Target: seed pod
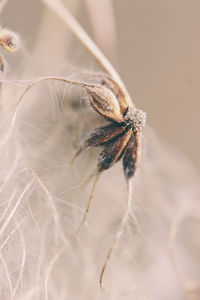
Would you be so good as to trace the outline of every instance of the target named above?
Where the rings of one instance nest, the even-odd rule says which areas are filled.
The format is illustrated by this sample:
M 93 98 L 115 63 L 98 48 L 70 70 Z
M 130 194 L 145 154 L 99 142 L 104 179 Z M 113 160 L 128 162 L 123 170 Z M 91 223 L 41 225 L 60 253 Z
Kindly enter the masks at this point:
M 16 52 L 18 50 L 19 46 L 19 38 L 17 34 L 7 29 L 2 29 L 0 32 L 0 45 L 9 52 Z
M 89 97 L 90 102 L 92 106 L 98 113 L 104 117 L 109 120 L 115 121 L 119 123 L 123 121 L 123 117 L 121 113 L 119 104 L 115 95 L 107 88 L 98 84 L 94 86 L 85 86 L 86 89 Z
M 126 96 L 123 90 L 119 85 L 114 79 L 107 75 L 106 74 L 102 81 L 102 84 L 111 90 L 115 95 L 117 99 L 120 106 L 121 113 L 124 114 L 124 113 L 130 105 L 127 100 L 126 97 Z M 132 102 L 131 105 L 132 106 L 133 106 Z

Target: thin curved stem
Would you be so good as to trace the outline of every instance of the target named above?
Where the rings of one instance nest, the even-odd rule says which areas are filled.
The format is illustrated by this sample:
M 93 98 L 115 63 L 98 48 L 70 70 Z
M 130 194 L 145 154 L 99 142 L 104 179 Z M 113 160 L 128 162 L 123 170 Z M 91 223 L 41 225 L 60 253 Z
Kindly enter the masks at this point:
M 0 7 L 0 14 L 1 14 L 7 4 L 9 0 L 1 0 Z
M 59 217 L 56 206 L 53 199 L 53 196 L 41 180 L 37 174 L 30 165 L 30 164 L 27 163 L 27 166 L 30 173 L 39 185 L 46 195 L 51 208 L 52 213 L 53 215 L 53 219 L 56 227 L 55 230 L 55 241 L 58 236 L 59 232 L 60 232 L 62 238 L 65 244 L 67 244 L 67 241 L 65 240 L 65 236 L 63 232 L 62 228 L 60 225 Z
M 76 81 L 70 80 L 66 78 L 53 76 L 48 76 L 44 77 L 41 77 L 34 80 L 33 78 L 33 82 L 28 85 L 20 97 L 18 101 L 16 109 L 14 114 L 13 115 L 12 121 L 11 123 L 13 129 L 16 119 L 17 115 L 21 105 L 23 99 L 27 92 L 31 89 L 36 85 L 43 81 L 52 80 L 59 81 L 73 85 L 79 86 L 84 88 L 95 87 L 98 85 L 94 84 L 87 83 L 80 81 Z
M 85 222 L 91 206 L 92 202 L 94 198 L 94 194 L 96 186 L 98 182 L 100 174 L 98 172 L 97 175 L 95 177 L 92 188 L 88 203 L 86 209 L 79 225 L 75 233 L 70 239 L 70 240 L 74 240 L 78 235 L 79 234 L 81 229 Z
M 48 298 L 48 283 L 50 274 L 55 264 L 61 255 L 64 251 L 65 250 L 65 246 L 63 246 L 55 255 L 50 262 L 45 275 L 45 282 L 44 286 L 45 294 L 45 300 L 48 300 L 49 296 Z
M 19 230 L 18 228 L 20 235 L 22 247 L 22 258 L 21 267 L 19 272 L 19 276 L 18 277 L 14 288 L 12 294 L 12 299 L 14 299 L 14 297 L 17 291 L 21 281 L 22 281 L 23 273 L 25 264 L 26 256 L 26 247 L 24 238 L 22 233 L 20 229 L 20 227 L 17 223 Z
M 21 203 L 21 200 L 22 202 L 24 196 L 28 190 L 29 189 L 30 189 L 31 184 L 28 184 L 23 191 L 19 197 L 19 198 L 15 204 L 14 207 L 7 218 L 2 226 L 0 231 L 0 235 L 2 235 L 7 227 L 9 223 L 13 217 L 16 212 L 16 211 Z
M 109 294 L 113 295 L 103 287 L 103 279 L 105 271 L 107 267 L 108 263 L 119 240 L 123 232 L 126 225 L 127 220 L 131 206 L 132 198 L 132 187 L 130 181 L 130 179 L 127 183 L 127 187 L 128 193 L 126 209 L 122 218 L 119 229 L 114 238 L 111 246 L 106 256 L 105 261 L 102 268 L 99 281 L 101 289 L 108 294 Z
M 71 198 L 68 199 L 68 203 L 74 202 L 73 201 L 73 200 L 79 197 L 81 193 L 85 188 L 87 185 L 96 174 L 97 173 L 93 174 L 93 173 L 89 175 L 86 179 L 87 180 L 85 180 L 80 184 L 80 188 L 78 192 L 74 194 Z
M 72 166 L 76 159 L 77 159 L 84 149 L 82 148 L 80 148 L 74 155 L 68 164 L 61 173 L 59 177 L 56 180 L 54 186 L 53 184 L 53 188 L 51 192 L 53 193 L 55 192 L 58 185 L 61 180 L 67 172 L 71 166 Z
M 101 49 L 103 49 L 112 60 L 113 62 L 117 62 L 117 33 L 115 21 L 113 1 L 111 0 L 85 0 L 86 7 L 88 14 L 89 19 L 93 33 L 94 38 Z M 99 11 L 103 11 L 105 13 L 99 13 Z
M 3 266 L 7 279 L 8 282 L 10 295 L 10 299 L 12 299 L 12 295 L 13 291 L 11 277 L 9 273 L 9 271 L 5 261 L 1 253 L 0 254 L 0 260 Z
M 126 95 L 127 100 L 131 106 L 132 104 L 133 106 L 131 99 L 130 95 L 129 95 L 123 82 L 119 75 L 115 69 L 109 61 L 97 46 L 85 31 L 72 15 L 70 13 L 68 10 L 60 0 L 41 0 L 44 4 L 48 6 L 57 16 L 63 20 L 63 21 L 86 49 L 87 49 L 96 60 L 103 68 L 107 73 L 111 75 L 114 80 L 122 87 Z

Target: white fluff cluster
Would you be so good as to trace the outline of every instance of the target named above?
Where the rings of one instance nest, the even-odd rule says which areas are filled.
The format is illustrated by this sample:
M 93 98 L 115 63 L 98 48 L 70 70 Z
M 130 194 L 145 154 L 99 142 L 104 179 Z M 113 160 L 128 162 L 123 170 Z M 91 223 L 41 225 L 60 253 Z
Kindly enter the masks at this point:
M 133 121 L 134 119 L 135 128 L 140 129 L 144 128 L 146 124 L 146 113 L 141 110 L 137 109 L 134 112 Z
M 133 123 L 134 128 L 137 130 L 139 130 L 145 127 L 146 123 L 146 113 L 141 110 L 140 110 L 136 108 L 129 108 L 125 117 L 126 119 L 130 119 Z

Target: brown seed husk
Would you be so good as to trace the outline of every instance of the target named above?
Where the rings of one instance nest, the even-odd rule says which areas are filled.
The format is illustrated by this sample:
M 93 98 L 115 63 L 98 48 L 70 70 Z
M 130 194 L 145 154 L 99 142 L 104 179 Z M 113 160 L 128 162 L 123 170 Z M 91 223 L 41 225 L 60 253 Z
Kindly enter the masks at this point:
M 103 86 L 100 85 L 96 85 L 91 87 L 86 87 L 91 105 L 98 113 L 107 119 L 110 120 L 120 123 L 123 121 L 123 116 L 121 113 L 119 104 L 115 95 L 110 90 Z

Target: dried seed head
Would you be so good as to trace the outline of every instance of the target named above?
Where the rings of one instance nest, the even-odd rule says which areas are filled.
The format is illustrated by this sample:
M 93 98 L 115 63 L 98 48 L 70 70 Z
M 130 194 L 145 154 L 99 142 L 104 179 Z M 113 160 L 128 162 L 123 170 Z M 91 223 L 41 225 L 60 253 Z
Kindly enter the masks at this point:
M 3 73 L 1 74 L 5 73 L 6 69 L 6 62 L 2 56 L 0 54 L 0 73 Z
M 119 104 L 115 95 L 107 88 L 98 84 L 94 86 L 86 86 L 86 88 L 89 98 L 92 107 L 100 114 L 106 118 L 113 121 L 119 122 L 119 123 L 123 121 L 123 117 L 121 113 Z
M 10 52 L 16 52 L 18 50 L 19 46 L 19 38 L 17 34 L 7 29 L 3 29 L 1 30 L 0 31 L 0 45 L 5 49 Z

